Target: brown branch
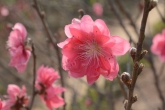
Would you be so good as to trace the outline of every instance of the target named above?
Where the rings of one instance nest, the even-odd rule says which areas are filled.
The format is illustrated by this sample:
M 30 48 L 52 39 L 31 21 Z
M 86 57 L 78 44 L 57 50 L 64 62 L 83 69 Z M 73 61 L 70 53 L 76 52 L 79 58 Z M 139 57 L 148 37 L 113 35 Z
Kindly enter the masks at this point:
M 57 41 L 55 38 L 56 42 L 53 42 L 53 34 L 51 34 L 51 32 L 49 30 L 47 24 L 46 26 L 45 17 L 43 13 L 42 14 L 38 6 L 37 0 L 33 0 L 34 2 L 33 6 L 37 12 L 37 13 L 39 16 L 41 20 L 45 30 L 48 38 L 50 42 L 53 46 L 53 47 L 57 54 L 58 63 L 59 65 L 59 70 L 58 68 L 61 78 L 61 84 L 63 88 L 64 86 L 64 79 L 62 78 L 64 78 L 62 73 L 61 60 L 60 54 L 59 50 L 57 46 Z M 62 96 L 62 97 L 65 101 L 65 96 L 63 91 Z M 63 110 L 65 110 L 66 106 L 66 103 L 63 107 Z
M 139 73 L 139 61 L 141 60 L 141 56 L 143 47 L 143 43 L 145 36 L 145 31 L 148 15 L 149 13 L 153 7 L 152 8 L 153 4 L 151 4 L 150 0 L 145 0 L 145 5 L 142 19 L 141 23 L 140 34 L 137 45 L 137 50 L 136 55 L 134 60 L 134 64 L 133 73 L 131 85 L 129 89 L 129 96 L 127 105 L 126 110 L 130 110 L 133 103 L 134 103 L 133 101 L 134 97 L 133 95 L 135 86 L 138 76 L 141 72 L 141 70 Z
M 33 84 L 32 93 L 32 97 L 30 105 L 28 110 L 31 110 L 33 105 L 36 94 L 35 87 L 36 73 L 36 57 L 34 45 L 32 42 L 32 48 L 33 62 Z
M 139 36 L 136 25 L 134 21 L 127 10 L 126 10 L 120 1 L 121 0 L 115 0 L 116 3 L 120 10 L 127 18 L 130 22 L 130 24 L 133 28 L 135 32 L 137 35 L 138 36 Z
M 134 43 L 134 41 L 133 41 L 131 36 L 127 29 L 126 28 L 123 22 L 122 21 L 120 14 L 117 10 L 114 4 L 113 0 L 108 0 L 110 6 L 112 11 L 113 11 L 121 26 L 129 38 L 129 41 Z

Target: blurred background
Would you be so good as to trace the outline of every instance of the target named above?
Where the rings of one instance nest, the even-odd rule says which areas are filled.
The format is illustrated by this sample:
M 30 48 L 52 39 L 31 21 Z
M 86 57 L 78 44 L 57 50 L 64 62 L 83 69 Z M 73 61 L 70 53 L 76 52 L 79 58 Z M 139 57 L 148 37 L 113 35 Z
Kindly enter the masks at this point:
M 69 24 L 73 18 L 79 18 L 80 14 L 78 11 L 79 9 L 83 9 L 85 13 L 91 16 L 94 20 L 99 19 L 103 19 L 108 26 L 112 35 L 117 35 L 129 40 L 132 46 L 136 46 L 135 45 L 137 41 L 140 28 L 141 21 L 144 4 L 144 0 L 111 0 L 114 4 L 109 4 L 108 0 L 37 0 L 41 12 L 45 17 L 45 21 L 52 35 L 53 41 L 50 41 L 48 38 L 40 18 L 33 7 L 33 0 L 0 0 L 0 96 L 2 97 L 6 94 L 7 84 L 17 84 L 20 86 L 25 85 L 28 89 L 28 93 L 31 94 L 32 90 L 32 71 L 33 63 L 31 58 L 28 64 L 27 68 L 25 72 L 21 74 L 17 73 L 16 69 L 8 66 L 10 61 L 10 57 L 9 53 L 6 48 L 6 42 L 13 26 L 18 22 L 22 23 L 26 28 L 28 32 L 28 36 L 32 39 L 35 45 L 35 49 L 37 57 L 37 68 L 43 65 L 47 66 L 52 67 L 59 71 L 59 59 L 57 56 L 62 53 L 54 49 L 52 42 L 57 43 L 55 42 L 60 42 L 66 39 L 65 35 L 64 30 L 65 25 Z M 143 71 L 139 77 L 135 88 L 135 92 L 138 96 L 138 100 L 133 106 L 133 110 L 162 110 L 162 102 L 157 91 L 157 86 L 161 89 L 161 93 L 165 98 L 165 76 L 164 63 L 159 60 L 157 56 L 152 55 L 150 51 L 150 47 L 152 43 L 152 39 L 156 33 L 160 33 L 165 27 L 165 0 L 159 0 L 157 7 L 150 12 L 149 17 L 147 23 L 146 32 L 146 36 L 144 48 L 150 52 L 143 60 L 145 67 Z M 101 77 L 92 85 L 88 85 L 86 81 L 86 77 L 78 79 L 73 78 L 68 76 L 67 72 L 63 70 L 62 73 L 64 77 L 64 82 L 67 89 L 65 93 L 67 110 L 124 110 L 123 102 L 125 99 L 119 83 L 120 82 L 117 78 L 113 81 L 106 80 L 105 78 Z M 120 74 L 125 71 L 131 73 L 132 69 L 132 59 L 128 53 L 125 55 L 117 58 L 120 65 Z M 36 97 L 33 110 L 47 110 L 46 106 L 40 101 L 39 97 Z M 159 85 L 154 85 L 156 81 L 155 77 L 158 78 Z M 54 84 L 61 85 L 60 80 Z M 128 90 L 123 84 L 126 92 Z

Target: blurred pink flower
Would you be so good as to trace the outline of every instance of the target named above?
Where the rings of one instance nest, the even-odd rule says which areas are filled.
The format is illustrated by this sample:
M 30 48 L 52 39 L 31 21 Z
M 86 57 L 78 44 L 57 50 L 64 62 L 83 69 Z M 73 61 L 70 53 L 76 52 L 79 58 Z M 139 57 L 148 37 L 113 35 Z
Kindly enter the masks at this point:
M 1 15 L 5 17 L 9 15 L 9 10 L 7 8 L 3 6 L 0 10 Z
M 102 16 L 103 12 L 103 9 L 102 4 L 98 3 L 94 3 L 93 5 L 93 9 L 94 13 L 98 16 Z
M 60 77 L 56 71 L 52 68 L 48 68 L 48 67 L 41 66 L 38 70 L 37 75 L 36 83 L 35 85 L 41 98 L 46 105 L 49 109 L 49 110 L 53 110 L 53 108 L 57 108 L 63 105 L 64 105 L 64 101 L 61 97 L 57 96 L 58 94 L 62 93 L 65 89 L 61 87 L 55 87 L 53 86 L 53 82 L 59 78 L 60 78 Z
M 24 26 L 20 23 L 16 23 L 14 27 L 13 26 L 13 30 L 10 34 L 7 44 L 11 57 L 11 60 L 9 65 L 12 66 L 14 66 L 18 71 L 19 72 L 21 73 L 25 71 L 26 67 L 31 55 L 31 50 L 30 52 L 29 48 L 26 47 L 26 40 L 27 32 Z
M 3 102 L 4 106 L 3 106 L 2 110 L 10 110 L 11 106 L 13 109 L 19 109 L 28 105 L 29 101 L 29 99 L 26 93 L 26 87 L 24 86 L 23 85 L 21 90 L 17 85 L 11 84 L 10 85 L 9 83 L 7 92 L 8 94 L 7 98 L 8 98 L 7 100 Z
M 88 107 L 92 105 L 92 102 L 91 98 L 86 98 L 85 101 L 85 105 Z
M 36 86 L 36 88 L 40 89 L 40 86 L 41 84 L 46 88 L 50 87 L 53 83 L 53 82 L 59 78 L 61 77 L 57 74 L 59 73 L 57 72 L 52 68 L 42 66 L 38 69 L 37 73 Z
M 3 103 L 0 98 L 0 110 L 1 110 L 3 106 Z
M 130 46 L 129 42 L 120 37 L 116 36 L 111 36 L 108 28 L 103 20 L 99 19 L 95 21 L 93 21 L 91 17 L 88 15 L 86 15 L 81 18 L 81 20 L 77 19 L 73 19 L 71 24 L 65 26 L 65 34 L 67 35 L 68 39 L 67 39 L 63 42 L 58 44 L 58 46 L 62 48 L 63 60 L 62 58 L 63 69 L 68 70 L 70 75 L 76 78 L 79 78 L 85 76 L 83 75 L 87 75 L 87 80 L 89 84 L 93 83 L 99 78 L 100 74 L 104 76 L 106 78 L 110 80 L 112 80 L 116 77 L 119 70 L 119 67 L 114 55 L 118 56 L 119 55 L 123 55 L 129 50 Z
M 162 34 L 159 34 L 155 35 L 152 42 L 153 42 L 151 48 L 152 53 L 153 53 L 159 56 L 159 59 L 164 62 L 165 62 L 165 28 L 162 32 Z

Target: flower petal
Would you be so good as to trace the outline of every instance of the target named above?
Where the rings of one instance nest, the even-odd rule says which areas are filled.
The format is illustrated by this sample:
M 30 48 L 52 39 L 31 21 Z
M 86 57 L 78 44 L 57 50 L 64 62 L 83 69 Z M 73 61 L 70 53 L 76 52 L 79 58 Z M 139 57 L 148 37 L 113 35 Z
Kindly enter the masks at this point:
M 63 48 L 67 43 L 68 45 L 68 42 L 72 39 L 66 39 L 66 40 L 57 44 L 59 46 L 57 47 Z
M 88 84 L 92 84 L 98 79 L 100 75 L 99 70 L 99 66 L 98 62 L 97 62 L 93 59 L 88 66 L 86 74 L 87 74 L 87 80 Z
M 20 92 L 21 91 L 19 87 L 18 86 L 13 84 L 9 84 L 8 87 L 7 92 L 11 98 L 12 96 L 13 98 L 17 96 Z M 16 99 L 14 99 L 14 100 L 15 100 Z
M 101 33 L 97 26 L 94 26 L 93 29 L 94 36 L 96 41 L 97 41 L 98 44 L 103 45 L 108 41 L 110 40 L 110 37 L 103 35 Z
M 22 25 L 24 24 L 18 23 L 16 23 L 13 28 L 13 30 L 17 30 L 16 29 L 20 31 L 23 39 L 25 39 L 27 35 L 27 33 L 26 28 Z
M 115 55 L 120 56 L 118 55 L 123 55 L 130 49 L 130 45 L 129 42 L 122 38 L 117 36 L 114 36 L 110 38 L 115 40 L 115 45 L 111 47 L 112 54 Z
M 81 61 L 73 59 L 72 59 L 68 60 L 68 61 L 66 66 L 69 71 L 69 75 L 75 78 L 79 78 L 84 76 L 85 74 L 86 76 L 86 68 L 88 67 L 83 66 L 81 62 Z M 80 69 L 81 68 L 83 69 Z
M 109 75 L 105 77 L 107 78 L 105 79 L 108 79 L 112 81 L 113 79 L 117 77 L 119 70 L 119 66 L 115 58 L 109 60 L 111 66 L 111 70 L 109 71 Z
M 93 32 L 93 25 L 94 23 L 92 19 L 89 15 L 84 15 L 81 20 L 81 25 L 80 23 L 81 28 L 84 32 L 91 33 Z
M 81 19 L 81 22 L 89 22 L 93 23 L 93 22 L 92 18 L 88 15 L 84 15 Z
M 19 46 L 21 47 L 18 47 L 14 55 L 13 55 L 9 65 L 12 66 L 14 66 L 18 71 L 18 72 L 22 73 L 26 68 L 27 62 L 28 62 L 30 58 L 31 52 L 27 50 L 23 50 L 23 47 Z
M 110 36 L 110 33 L 108 28 L 104 21 L 100 19 L 97 19 L 94 23 L 99 29 L 102 34 L 108 36 Z

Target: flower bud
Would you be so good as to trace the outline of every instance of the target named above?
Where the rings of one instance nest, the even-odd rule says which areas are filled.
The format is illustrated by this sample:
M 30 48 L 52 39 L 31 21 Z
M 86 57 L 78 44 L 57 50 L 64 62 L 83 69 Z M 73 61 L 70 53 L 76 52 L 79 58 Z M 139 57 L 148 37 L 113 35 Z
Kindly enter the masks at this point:
M 78 11 L 79 15 L 80 20 L 85 14 L 84 10 L 83 9 L 79 9 Z
M 143 59 L 144 57 L 148 52 L 147 50 L 143 50 L 139 58 L 141 61 L 142 57 Z
M 134 97 L 133 95 L 132 102 L 132 103 L 136 102 L 138 99 L 137 93 Z
M 128 86 L 130 85 L 132 80 L 130 74 L 126 72 L 123 72 L 121 75 L 121 81 Z
M 138 73 L 138 75 L 141 73 L 144 67 L 144 64 L 142 62 L 139 66 Z
M 135 47 L 131 47 L 129 51 L 130 55 L 133 56 L 131 55 L 136 55 L 137 49 Z
M 128 100 L 124 100 L 123 104 L 124 102 L 124 107 L 126 110 L 126 108 L 128 104 Z
M 139 69 L 143 70 L 142 69 L 144 68 L 144 64 L 142 62 L 139 66 Z
M 137 50 L 135 47 L 131 47 L 129 51 L 130 54 L 133 60 L 135 59 L 135 57 Z
M 157 6 L 158 0 L 151 0 L 149 6 L 149 10 L 151 10 L 155 7 Z

